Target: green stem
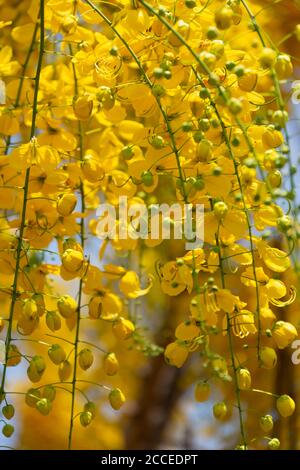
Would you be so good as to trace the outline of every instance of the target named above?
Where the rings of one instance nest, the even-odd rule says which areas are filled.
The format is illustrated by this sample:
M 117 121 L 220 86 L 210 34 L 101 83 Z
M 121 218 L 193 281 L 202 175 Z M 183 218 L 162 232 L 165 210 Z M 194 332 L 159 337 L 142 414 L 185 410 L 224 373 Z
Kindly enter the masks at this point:
M 39 28 L 39 24 L 40 23 L 36 22 L 30 46 L 23 65 L 22 68 L 21 78 L 20 79 L 17 91 L 16 99 L 14 104 L 14 108 L 18 108 L 19 106 L 22 91 L 26 72 L 29 62 L 31 55 L 33 52 L 37 34 Z M 9 136 L 6 143 L 5 151 L 4 152 L 6 156 L 7 154 L 10 146 L 11 140 L 11 136 Z
M 0 390 L 0 394 L 5 392 L 4 388 L 5 384 L 7 368 L 7 363 L 9 355 L 9 349 L 11 341 L 12 330 L 14 311 L 18 293 L 18 279 L 19 275 L 24 231 L 26 223 L 26 218 L 27 200 L 29 187 L 30 167 L 26 169 L 23 191 L 24 190 L 19 233 L 18 242 L 16 250 L 16 262 L 11 297 L 12 297 L 9 316 L 8 327 L 6 338 L 6 358 L 3 371 Z M 44 8 L 44 0 L 40 0 L 40 43 L 36 74 L 35 79 L 35 83 L 33 103 L 33 110 L 30 134 L 30 139 L 34 138 L 36 130 L 36 119 L 38 111 L 38 95 L 40 78 L 42 66 L 45 40 Z
M 244 426 L 243 417 L 243 413 L 241 405 L 240 390 L 238 381 L 237 370 L 238 370 L 235 359 L 233 341 L 230 322 L 230 314 L 226 311 L 227 332 L 229 347 L 230 354 L 233 372 L 234 378 L 235 390 L 237 402 L 237 406 L 239 415 L 239 419 L 240 429 L 242 440 L 243 445 L 246 451 L 247 447 L 247 444 Z M 226 288 L 225 278 L 224 274 L 223 265 L 223 260 L 221 254 L 221 252 L 218 235 L 216 235 L 216 244 L 219 248 L 218 252 L 221 277 L 222 288 Z
M 80 314 L 82 305 L 82 300 L 83 278 L 81 277 L 79 284 L 79 288 L 77 312 L 76 327 L 75 333 L 74 348 L 74 366 L 72 384 L 72 395 L 71 406 L 70 423 L 68 439 L 68 449 L 71 450 L 72 448 L 72 441 L 74 422 L 75 394 L 76 395 L 77 367 L 77 360 L 79 343 L 80 327 L 80 322 L 81 318 Z M 79 150 L 80 161 L 83 161 L 84 155 L 83 128 L 81 121 L 78 121 Z M 84 185 L 81 179 L 79 189 L 81 200 L 81 213 L 85 213 L 85 200 Z M 81 218 L 80 225 L 80 240 L 81 246 L 84 252 L 85 236 L 85 227 L 84 220 L 85 219 Z M 73 75 L 74 79 L 74 92 L 75 96 L 78 95 L 79 88 L 78 87 L 78 80 L 75 66 L 72 62 Z M 73 56 L 72 48 L 69 44 L 70 54 Z

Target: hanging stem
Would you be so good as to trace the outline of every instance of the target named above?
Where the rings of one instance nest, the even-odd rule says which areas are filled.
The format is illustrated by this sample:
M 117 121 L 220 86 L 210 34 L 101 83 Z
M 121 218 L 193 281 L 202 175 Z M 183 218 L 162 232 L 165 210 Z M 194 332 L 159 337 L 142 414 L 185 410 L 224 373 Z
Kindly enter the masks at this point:
M 83 281 L 82 276 L 79 282 L 76 326 L 74 344 L 74 366 L 72 384 L 72 395 L 71 406 L 70 423 L 68 439 L 68 449 L 72 450 L 72 441 L 74 421 L 75 395 L 76 395 L 77 367 L 77 360 L 79 343 L 80 329 L 80 322 L 81 318 L 80 314 L 82 306 L 82 297 Z M 78 120 L 79 151 L 80 161 L 83 161 L 84 153 L 83 128 L 81 121 Z M 81 179 L 79 188 L 81 203 L 81 213 L 85 213 L 85 200 L 84 185 Z M 85 238 L 85 229 L 84 218 L 81 218 L 80 225 L 80 240 L 81 246 L 84 252 Z M 75 65 L 72 63 L 74 83 L 74 92 L 75 96 L 78 95 L 79 88 L 78 87 L 78 80 Z M 73 53 L 71 45 L 68 46 L 72 57 Z
M 7 363 L 9 355 L 9 350 L 11 342 L 13 320 L 16 301 L 18 293 L 18 282 L 22 249 L 24 231 L 26 224 L 26 213 L 28 196 L 30 173 L 30 166 L 26 170 L 23 191 L 23 199 L 19 232 L 18 242 L 16 250 L 16 260 L 14 277 L 11 295 L 11 302 L 9 315 L 8 326 L 5 344 L 6 346 L 6 356 L 3 371 L 0 390 L 0 394 L 4 393 L 4 391 L 7 369 Z M 36 119 L 38 111 L 38 95 L 40 78 L 42 66 L 45 41 L 44 7 L 44 0 L 40 0 L 40 42 L 38 59 L 35 80 L 32 117 L 30 135 L 30 139 L 35 138 L 36 128 Z

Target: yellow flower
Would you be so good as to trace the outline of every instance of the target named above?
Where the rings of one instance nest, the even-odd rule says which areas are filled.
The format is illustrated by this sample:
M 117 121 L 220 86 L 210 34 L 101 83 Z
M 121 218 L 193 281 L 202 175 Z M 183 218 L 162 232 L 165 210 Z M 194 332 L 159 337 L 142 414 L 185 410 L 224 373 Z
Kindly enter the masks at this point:
M 114 410 L 118 410 L 122 407 L 126 400 L 126 399 L 122 391 L 118 388 L 113 388 L 109 394 L 109 401 L 111 406 Z
M 74 113 L 77 119 L 84 121 L 88 120 L 91 116 L 93 109 L 93 102 L 90 96 L 86 95 L 75 97 L 73 99 L 73 107 Z
M 255 325 L 255 321 L 253 313 L 249 310 L 241 309 L 242 310 L 237 310 L 230 314 L 230 326 L 235 336 L 236 336 L 242 339 L 246 337 L 250 334 L 255 334 L 257 330 Z M 227 322 L 226 316 L 225 318 L 224 316 L 223 323 L 224 334 L 226 334 Z
M 115 354 L 113 353 L 109 353 L 105 356 L 103 365 L 104 367 L 104 371 L 106 375 L 111 376 L 115 375 L 118 372 L 119 368 L 119 363 Z
M 68 272 L 73 273 L 80 271 L 83 265 L 84 259 L 82 252 L 76 250 L 70 249 L 66 249 L 68 250 L 65 250 L 62 256 L 62 264 L 63 266 Z
M 178 368 L 182 367 L 182 366 L 187 359 L 188 357 L 188 351 L 186 347 L 181 344 L 181 343 L 176 341 L 168 344 L 165 350 L 165 358 L 168 364 L 175 366 Z
M 66 358 L 66 354 L 63 348 L 58 344 L 53 344 L 48 350 L 48 355 L 52 362 L 57 365 L 61 364 Z
M 268 433 L 269 432 L 273 429 L 274 424 L 273 421 L 273 417 L 270 415 L 265 415 L 260 418 L 260 426 L 263 431 Z
M 20 66 L 18 62 L 13 60 L 12 62 L 11 60 L 13 56 L 13 51 L 11 47 L 7 45 L 5 45 L 0 51 L 0 75 L 5 76 L 15 76 L 18 72 L 20 68 Z
M 67 216 L 71 214 L 73 211 L 77 203 L 77 199 L 75 195 L 66 193 L 62 195 L 58 198 L 57 205 L 57 210 L 59 214 L 63 216 Z
M 248 369 L 244 368 L 240 368 L 237 373 L 238 381 L 239 388 L 242 390 L 247 390 L 251 388 L 251 375 Z
M 290 416 L 294 413 L 295 409 L 295 403 L 293 399 L 288 395 L 282 395 L 277 399 L 276 404 L 277 409 L 281 416 L 285 417 L 289 417 Z
M 148 293 L 150 290 L 152 286 L 152 279 L 153 278 L 149 277 L 149 282 L 150 280 L 148 287 L 144 289 L 141 289 L 140 282 L 137 274 L 133 271 L 127 271 L 122 277 L 119 284 L 121 292 L 127 297 L 130 298 L 136 298 L 144 295 Z
M 271 438 L 273 439 L 269 440 L 268 444 L 268 448 L 271 450 L 278 450 L 280 446 L 280 442 L 279 439 L 275 438 Z
M 64 360 L 64 361 L 60 363 L 58 371 L 59 378 L 61 382 L 64 382 L 68 380 L 71 375 L 72 371 L 72 367 L 71 363 L 67 360 Z
M 276 344 L 279 349 L 283 349 L 285 348 L 297 338 L 298 334 L 296 328 L 291 323 L 283 321 L 277 321 L 275 324 L 272 334 L 272 336 Z
M 241 275 L 241 280 L 243 284 L 249 287 L 256 287 L 256 283 L 259 290 L 261 303 L 261 307 L 268 307 L 268 301 L 277 307 L 283 307 L 289 305 L 294 302 L 296 295 L 295 288 L 291 285 L 290 292 L 290 298 L 285 301 L 279 300 L 286 295 L 287 291 L 285 284 L 281 281 L 277 279 L 270 279 L 265 273 L 262 267 L 257 267 L 254 272 L 252 267 L 248 267 Z M 268 263 L 272 263 L 273 268 L 275 263 L 273 262 L 273 258 L 269 258 Z M 276 265 L 275 269 L 280 270 L 282 266 L 279 261 L 279 267 Z M 277 256 L 277 251 L 270 256 Z
M 273 247 L 270 247 L 265 241 L 256 239 L 256 244 L 257 248 L 260 256 L 263 260 L 267 267 L 271 270 L 275 272 L 283 272 L 287 270 L 290 266 L 290 260 L 287 254 L 283 251 Z
M 180 340 L 187 341 L 191 341 L 200 335 L 201 331 L 200 327 L 196 325 L 196 323 L 192 321 L 188 320 L 184 322 L 183 322 L 177 326 L 175 333 L 176 338 Z
M 269 347 L 262 347 L 260 350 L 260 359 L 262 367 L 267 369 L 271 369 L 275 367 L 277 363 L 277 355 L 274 349 Z
M 112 330 L 113 332 L 117 338 L 117 339 L 121 340 L 125 340 L 129 338 L 133 333 L 135 329 L 134 325 L 131 321 L 126 319 L 122 317 L 120 317 L 113 323 Z
M 278 147 L 284 143 L 284 141 L 283 136 L 281 132 L 269 127 L 264 133 L 262 136 L 262 140 L 264 145 L 266 149 L 274 148 Z
M 161 287 L 163 292 L 171 296 L 175 296 L 186 290 L 190 293 L 193 287 L 193 279 L 190 268 L 184 264 L 179 264 L 175 262 L 168 262 L 160 268 L 161 282 Z
M 84 370 L 85 370 L 89 369 L 92 365 L 94 361 L 94 357 L 92 351 L 86 347 L 79 352 L 78 360 L 80 367 Z

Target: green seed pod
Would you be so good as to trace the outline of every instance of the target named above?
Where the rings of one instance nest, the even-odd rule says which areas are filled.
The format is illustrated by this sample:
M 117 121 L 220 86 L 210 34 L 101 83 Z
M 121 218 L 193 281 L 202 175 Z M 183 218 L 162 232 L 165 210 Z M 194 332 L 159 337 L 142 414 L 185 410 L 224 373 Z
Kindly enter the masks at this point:
M 36 402 L 41 398 L 41 395 L 40 390 L 39 390 L 32 388 L 28 390 L 25 396 L 25 401 L 27 405 L 31 407 L 35 407 L 36 406 Z
M 54 364 L 58 365 L 66 359 L 66 353 L 62 347 L 58 344 L 54 344 L 49 348 L 48 352 L 48 355 L 51 360 Z
M 280 447 L 280 443 L 279 439 L 275 438 L 271 439 L 268 443 L 268 448 L 271 450 L 278 450 Z
M 42 397 L 47 399 L 47 400 L 51 402 L 55 400 L 56 395 L 56 391 L 55 387 L 51 385 L 46 385 L 42 390 Z
M 270 415 L 265 415 L 260 418 L 260 426 L 263 431 L 267 433 L 271 431 L 272 430 L 274 425 L 273 421 L 273 417 Z
M 93 418 L 92 415 L 92 413 L 88 411 L 85 411 L 80 413 L 80 422 L 83 427 L 87 427 L 91 422 Z
M 5 418 L 9 420 L 13 418 L 15 413 L 15 409 L 13 405 L 11 404 L 6 404 L 2 409 L 2 413 Z
M 2 434 L 6 437 L 8 438 L 11 437 L 14 432 L 14 426 L 13 426 L 9 424 L 5 424 L 2 429 Z
M 46 365 L 45 361 L 43 357 L 39 355 L 36 355 L 31 359 L 30 366 L 34 367 L 36 371 L 40 374 L 41 374 L 45 371 L 46 367 Z
M 59 365 L 58 373 L 60 381 L 67 381 L 70 376 L 72 371 L 72 367 L 70 362 L 66 360 Z
M 96 415 L 96 407 L 94 403 L 89 401 L 90 402 L 87 402 L 84 406 L 84 411 L 86 412 L 90 412 L 92 416 L 93 419 Z
M 41 414 L 45 416 L 49 414 L 52 408 L 52 403 L 47 398 L 43 398 L 39 400 L 38 400 L 36 404 L 36 408 Z
M 61 327 L 61 320 L 58 314 L 54 311 L 50 312 L 47 312 L 46 319 L 46 323 L 49 329 L 54 332 L 60 329 Z
M 94 358 L 93 354 L 91 350 L 87 348 L 85 348 L 81 350 L 79 354 L 79 364 L 82 369 L 85 370 L 89 369 L 92 365 L 94 360 Z
M 109 394 L 109 400 L 111 407 L 115 410 L 119 410 L 125 402 L 125 397 L 121 390 L 118 388 L 113 388 Z

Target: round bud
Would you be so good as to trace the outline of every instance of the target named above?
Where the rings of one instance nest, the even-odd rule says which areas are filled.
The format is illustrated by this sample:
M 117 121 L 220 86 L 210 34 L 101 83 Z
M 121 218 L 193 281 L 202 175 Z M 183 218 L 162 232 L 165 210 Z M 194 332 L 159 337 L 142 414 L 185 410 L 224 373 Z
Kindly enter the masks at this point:
M 74 298 L 68 295 L 64 295 L 58 299 L 57 304 L 58 309 L 61 316 L 65 318 L 69 318 L 76 312 L 78 307 L 76 302 Z
M 109 52 L 110 54 L 111 55 L 115 57 L 118 56 L 119 53 L 118 48 L 117 46 L 113 46 L 110 50 Z
M 214 26 L 210 26 L 207 31 L 206 34 L 206 35 L 209 40 L 213 40 L 217 38 L 219 36 L 219 32 L 217 28 Z
M 115 388 L 111 390 L 109 394 L 109 400 L 111 407 L 115 410 L 119 410 L 125 402 L 125 397 L 122 391 L 118 388 Z
M 13 418 L 15 413 L 15 409 L 13 405 L 11 404 L 6 404 L 2 409 L 2 413 L 5 418 L 9 420 Z
M 126 319 L 122 317 L 119 318 L 119 319 L 114 322 L 112 328 L 113 332 L 117 338 L 117 339 L 121 340 L 125 340 L 129 338 L 131 336 L 135 329 L 134 325 L 131 321 Z
M 132 146 L 128 145 L 126 146 L 124 146 L 121 151 L 121 155 L 125 160 L 129 160 L 134 156 L 134 152 Z
M 220 220 L 224 218 L 228 211 L 228 207 L 227 204 L 222 201 L 219 201 L 215 203 L 213 208 L 214 214 L 218 220 Z
M 272 416 L 267 414 L 267 415 L 262 416 L 260 419 L 260 426 L 263 431 L 267 433 L 271 431 L 272 430 L 274 425 L 273 418 Z
M 243 390 L 247 390 L 251 388 L 251 375 L 248 369 L 244 368 L 240 368 L 237 373 L 238 384 L 240 389 Z
M 26 392 L 25 399 L 26 404 L 31 407 L 35 407 L 36 403 L 41 397 L 41 395 L 40 390 L 39 390 L 32 388 Z
M 268 182 L 271 187 L 271 188 L 275 189 L 280 187 L 282 183 L 282 176 L 280 171 L 278 170 L 273 170 L 268 174 L 267 179 Z
M 2 431 L 2 433 L 5 437 L 10 438 L 14 432 L 14 426 L 11 425 L 7 423 L 3 426 Z
M 36 402 L 36 409 L 44 416 L 48 415 L 50 412 L 52 408 L 52 402 L 51 402 L 46 398 L 42 398 Z
M 209 90 L 206 88 L 204 87 L 200 89 L 199 94 L 200 98 L 205 99 L 209 98 L 210 94 Z
M 163 137 L 159 135 L 154 135 L 151 140 L 151 144 L 154 148 L 159 149 L 163 148 L 165 145 L 165 141 Z
M 209 119 L 205 118 L 199 120 L 199 127 L 201 131 L 205 132 L 209 130 L 210 128 L 210 123 Z
M 185 0 L 185 6 L 190 9 L 192 9 L 196 7 L 196 5 L 197 5 L 195 0 Z
M 222 421 L 223 420 L 227 417 L 228 411 L 226 404 L 224 402 L 220 402 L 213 405 L 213 414 L 215 418 Z
M 143 184 L 147 187 L 148 187 L 152 186 L 154 182 L 154 178 L 151 172 L 149 171 L 145 171 L 142 175 L 142 184 Z
M 261 64 L 263 68 L 269 68 L 275 65 L 277 56 L 276 51 L 273 50 L 273 49 L 265 47 L 262 51 L 259 59 Z
M 21 361 L 22 357 L 20 352 L 17 346 L 13 344 L 10 344 L 8 349 L 7 358 L 7 363 L 6 363 L 8 367 L 13 367 L 18 365 Z
M 202 131 L 196 131 L 193 136 L 194 141 L 197 143 L 199 143 L 204 137 L 204 135 Z
M 90 412 L 92 416 L 93 419 L 96 415 L 96 407 L 94 403 L 90 401 L 86 403 L 85 403 L 84 407 L 84 411 L 86 412 Z
M 239 114 L 242 110 L 242 104 L 240 100 L 236 98 L 230 98 L 227 103 L 228 108 L 230 112 L 234 115 L 235 115 Z
M 47 312 L 46 317 L 46 323 L 49 329 L 54 332 L 60 329 L 61 327 L 61 320 L 57 312 L 53 311 L 51 312 Z
M 222 173 L 222 168 L 218 166 L 217 166 L 213 168 L 212 172 L 213 176 L 220 176 Z
M 294 413 L 295 409 L 295 403 L 293 399 L 288 395 L 282 395 L 277 399 L 276 404 L 276 406 L 279 413 L 282 417 L 288 417 L 292 415 Z
M 273 439 L 269 440 L 268 444 L 268 448 L 271 450 L 278 450 L 280 447 L 280 443 L 279 439 L 275 438 L 271 438 Z
M 48 355 L 51 360 L 54 364 L 58 365 L 66 359 L 66 354 L 63 348 L 58 344 L 53 344 L 48 350 Z
M 245 67 L 242 65 L 238 65 L 234 67 L 233 72 L 236 76 L 240 78 L 241 77 L 244 75 L 245 71 Z
M 182 131 L 185 132 L 190 132 L 193 128 L 193 123 L 189 121 L 187 121 L 182 124 Z
M 277 227 L 280 232 L 285 233 L 292 228 L 292 221 L 290 217 L 286 215 L 277 219 Z
M 223 30 L 227 29 L 231 26 L 233 19 L 233 11 L 230 7 L 224 6 L 216 11 L 215 14 L 215 22 L 218 29 Z
M 204 179 L 200 176 L 197 176 L 193 184 L 193 187 L 198 191 L 200 191 L 204 189 L 205 185 Z
M 115 375 L 118 372 L 119 368 L 119 363 L 115 354 L 116 353 L 109 353 L 105 356 L 103 365 L 104 367 L 104 371 L 106 375 L 111 376 Z
M 67 360 L 64 360 L 59 366 L 58 373 L 60 381 L 64 382 L 65 380 L 66 382 L 71 375 L 72 369 L 71 363 Z
M 63 266 L 66 270 L 67 271 L 71 273 L 77 272 L 82 268 L 84 260 L 83 252 L 72 249 L 68 249 L 66 250 L 65 250 L 62 256 L 62 264 Z
M 62 195 L 58 198 L 57 205 L 57 210 L 60 215 L 65 217 L 71 214 L 75 208 L 77 203 L 77 199 L 75 195 L 70 193 L 66 193 Z
M 162 85 L 158 84 L 154 84 L 152 88 L 152 94 L 158 98 L 164 96 L 166 92 L 164 87 Z
M 269 347 L 262 347 L 260 350 L 260 356 L 261 366 L 266 369 L 271 369 L 275 367 L 277 362 L 277 355 L 274 349 Z
M 56 394 L 56 390 L 54 386 L 50 385 L 47 385 L 43 388 L 42 393 L 42 397 L 47 399 L 47 400 L 51 402 L 55 400 Z
M 204 382 L 198 382 L 195 387 L 194 392 L 194 396 L 196 401 L 199 402 L 203 402 L 207 401 L 210 395 L 211 389 L 210 391 L 210 386 L 207 382 L 203 381 Z
M 87 427 L 91 422 L 93 418 L 92 413 L 88 411 L 85 411 L 80 413 L 80 422 L 83 427 Z
M 82 369 L 85 370 L 89 369 L 92 365 L 94 360 L 94 358 L 93 354 L 91 350 L 87 348 L 85 348 L 81 350 L 79 354 L 79 364 Z

